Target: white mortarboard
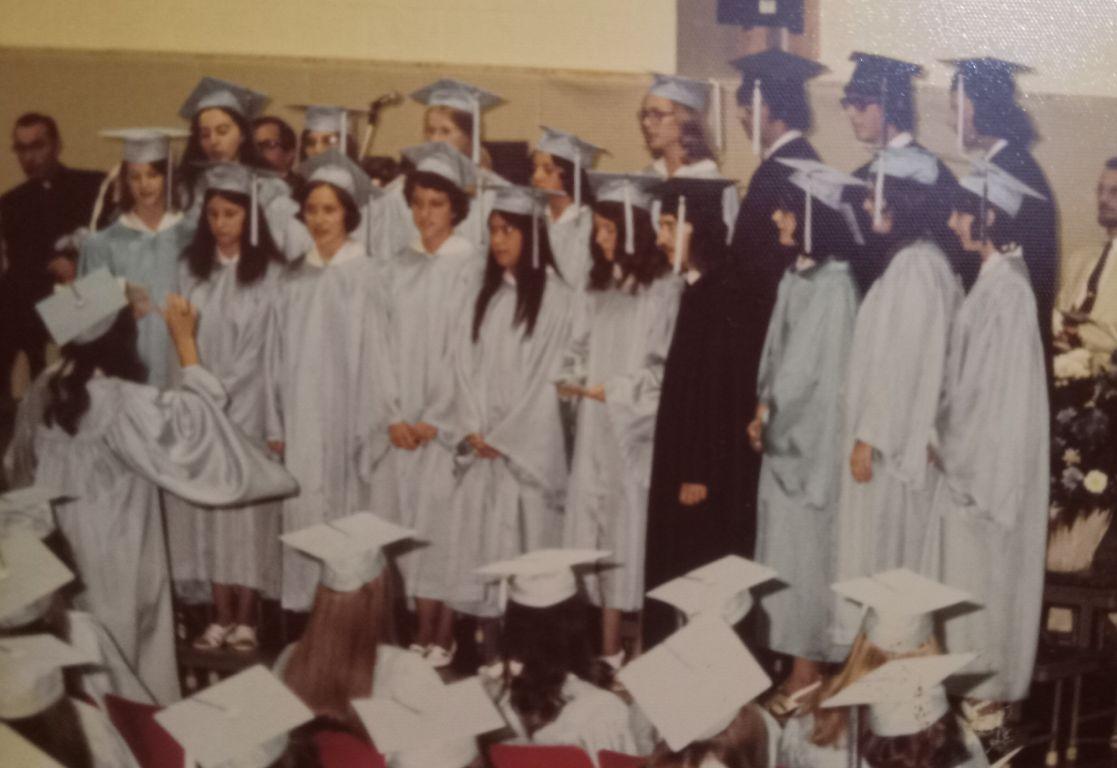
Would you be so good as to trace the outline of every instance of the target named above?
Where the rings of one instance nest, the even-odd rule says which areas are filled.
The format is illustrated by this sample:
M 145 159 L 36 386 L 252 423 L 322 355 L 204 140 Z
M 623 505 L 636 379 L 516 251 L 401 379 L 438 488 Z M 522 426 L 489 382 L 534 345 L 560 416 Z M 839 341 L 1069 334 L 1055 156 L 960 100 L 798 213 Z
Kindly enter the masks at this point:
M 713 101 L 713 115 L 716 145 L 720 151 L 724 144 L 721 90 L 719 82 L 715 79 L 699 80 L 681 76 L 658 73 L 652 73 L 653 81 L 648 93 L 688 107 L 700 113 L 706 113 L 709 96 Z
M 692 742 L 712 738 L 725 729 L 744 706 L 770 687 L 771 681 L 733 630 L 718 618 L 707 617 L 692 622 L 620 670 L 616 675 L 673 751 L 680 751 Z
M 869 705 L 869 725 L 874 734 L 885 738 L 916 734 L 941 719 L 950 709 L 942 682 L 974 660 L 976 654 L 968 653 L 909 658 L 893 660 L 874 670 L 823 702 L 822 706 L 827 708 Z
M 971 172 L 959 179 L 960 186 L 983 201 L 992 203 L 1012 217 L 1016 218 L 1026 196 L 1041 200 L 1046 199 L 1042 194 L 1028 186 L 996 164 L 985 160 L 976 159 L 972 161 Z
M 934 629 L 933 613 L 963 603 L 975 603 L 974 598 L 968 593 L 921 576 L 907 569 L 901 568 L 882 572 L 870 577 L 862 577 L 835 583 L 831 588 L 842 597 L 862 605 L 865 611 L 864 630 L 868 640 L 881 649 L 890 653 L 904 653 L 913 651 L 923 645 L 932 637 Z
M 171 206 L 173 190 L 173 174 L 174 160 L 170 145 L 171 139 L 181 139 L 189 137 L 189 132 L 180 128 L 133 128 L 102 130 L 99 134 L 104 138 L 114 139 L 123 141 L 122 159 L 129 163 L 153 163 L 169 159 L 165 184 L 168 210 Z
M 205 168 L 204 182 L 206 191 L 215 190 L 244 194 L 250 198 L 249 210 L 250 242 L 254 247 L 259 241 L 259 207 L 266 207 L 284 192 L 285 185 L 271 185 L 261 186 L 260 180 L 267 177 L 279 178 L 280 174 L 271 170 L 251 167 L 242 163 L 230 162 L 206 162 L 196 164 Z
M 507 597 L 524 606 L 542 608 L 553 606 L 575 595 L 578 590 L 578 581 L 573 569 L 594 564 L 610 555 L 609 551 L 586 549 L 542 549 L 526 553 L 513 559 L 495 562 L 477 569 L 477 574 L 501 579 L 501 594 L 500 603 L 503 609 Z
M 532 268 L 540 269 L 539 254 L 539 240 L 541 236 L 539 221 L 544 207 L 550 198 L 561 196 L 558 192 L 530 187 L 511 184 L 494 188 L 495 194 L 491 210 L 531 216 L 533 229 Z
M 203 110 L 218 107 L 230 110 L 250 121 L 258 115 L 269 98 L 264 94 L 234 83 L 205 75 L 199 82 L 180 108 L 179 115 L 186 120 L 192 120 L 196 114 Z
M 884 176 L 911 181 L 928 186 L 935 184 L 939 176 L 939 167 L 937 158 L 925 149 L 912 145 L 904 147 L 886 147 L 878 150 L 870 166 L 869 173 L 875 175 L 874 194 L 874 223 L 879 223 L 883 208 L 883 198 Z
M 108 331 L 115 321 L 117 315 L 128 303 L 123 284 L 111 275 L 107 269 L 102 268 L 72 282 L 56 286 L 54 293 L 36 304 L 36 309 L 56 344 L 63 346 L 71 342 L 82 344 L 92 342 Z
M 262 665 L 255 665 L 188 698 L 167 707 L 155 715 L 156 721 L 173 736 L 187 754 L 185 765 L 190 767 L 194 760 L 204 768 L 262 768 L 271 765 L 286 749 L 288 732 L 313 719 L 312 711 L 277 678 Z
M 577 205 L 581 205 L 581 171 L 590 169 L 604 149 L 583 140 L 571 133 L 541 125 L 543 133 L 536 145 L 537 150 L 562 158 L 574 164 L 574 177 L 573 181 L 574 199 Z
M 367 108 L 362 109 L 331 105 L 318 105 L 294 104 L 290 107 L 305 111 L 304 128 L 308 131 L 323 133 L 335 133 L 339 136 L 337 145 L 343 152 L 347 151 L 347 138 L 349 134 L 349 117 L 362 115 L 368 112 Z
M 415 165 L 416 170 L 437 175 L 445 179 L 463 191 L 472 188 L 476 182 L 476 168 L 470 159 L 446 142 L 428 142 L 423 144 L 409 147 L 402 150 L 402 154 Z
M 24 768 L 64 768 L 59 763 L 6 724 L 0 723 L 0 754 L 8 765 Z
M 411 98 L 428 106 L 443 106 L 471 113 L 473 122 L 472 141 L 472 159 L 474 163 L 480 163 L 481 112 L 502 102 L 502 97 L 473 85 L 455 79 L 441 79 L 410 94 Z
M 705 616 L 716 616 L 731 626 L 741 620 L 751 609 L 753 603 L 751 588 L 778 577 L 773 569 L 736 555 L 728 555 L 693 570 L 648 592 L 646 596 L 670 604 L 685 614 L 691 620 Z
M 24 626 L 42 617 L 48 609 L 56 591 L 73 580 L 74 574 L 35 535 L 22 531 L 13 531 L 0 537 L 0 629 L 9 629 Z
M 446 685 L 429 707 L 413 707 L 411 702 L 401 703 L 391 698 L 376 698 L 353 700 L 352 704 L 379 752 L 389 756 L 392 768 L 465 768 L 477 755 L 476 737 L 506 727 L 505 721 L 477 677 L 473 677 Z
M 374 186 L 364 170 L 335 146 L 325 152 L 303 162 L 296 168 L 296 172 L 309 183 L 322 181 L 330 184 L 342 190 L 352 198 L 358 210 L 362 210 L 371 196 L 383 193 Z
M 6 534 L 15 531 L 23 531 L 42 539 L 49 535 L 56 529 L 51 502 L 64 495 L 45 486 L 29 486 L 24 488 L 16 489 L 0 495 L 0 534 Z
M 0 720 L 14 720 L 29 717 L 39 713 L 56 703 L 66 694 L 62 670 L 66 667 L 92 664 L 94 660 L 78 649 L 49 634 L 38 634 L 0 638 Z
M 389 522 L 369 512 L 359 512 L 342 518 L 282 535 L 281 540 L 286 544 L 323 562 L 322 585 L 339 592 L 353 591 L 377 578 L 388 562 L 381 550 L 391 544 L 415 537 L 415 531 Z
M 635 237 L 632 210 L 634 206 L 648 211 L 652 210 L 655 190 L 663 180 L 654 174 L 636 174 L 589 172 L 588 177 L 597 202 L 616 202 L 624 204 L 625 242 L 625 252 L 633 255 Z
M 789 178 L 790 183 L 805 191 L 805 210 L 803 228 L 804 250 L 808 255 L 812 252 L 813 227 L 812 214 L 812 200 L 816 199 L 835 211 L 842 210 L 842 194 L 845 187 L 852 186 L 864 186 L 864 180 L 833 168 L 819 161 L 808 159 L 793 159 L 777 158 L 778 162 L 795 170 Z

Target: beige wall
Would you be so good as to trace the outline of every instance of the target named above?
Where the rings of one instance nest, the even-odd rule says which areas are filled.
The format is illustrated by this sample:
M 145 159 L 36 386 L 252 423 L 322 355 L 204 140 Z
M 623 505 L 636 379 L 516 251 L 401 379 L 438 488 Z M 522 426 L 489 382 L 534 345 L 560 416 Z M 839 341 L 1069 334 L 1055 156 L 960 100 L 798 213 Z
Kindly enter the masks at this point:
M 388 90 L 409 91 L 439 77 L 454 74 L 502 94 L 508 101 L 484 118 L 487 139 L 534 139 L 540 122 L 571 130 L 610 150 L 600 167 L 611 170 L 637 169 L 647 162 L 634 116 L 648 81 L 647 75 L 511 68 L 276 58 L 0 49 L 0 123 L 6 126 L 19 111 L 36 108 L 54 114 L 60 121 L 66 145 L 65 159 L 73 165 L 106 168 L 116 160 L 116 146 L 95 136 L 99 128 L 134 125 L 182 125 L 175 114 L 183 97 L 202 74 L 212 74 L 251 84 L 272 95 L 271 111 L 295 121 L 296 115 L 281 105 L 315 100 L 359 105 Z M 1117 154 L 1117 138 L 1111 128 L 1117 121 L 1117 99 L 1026 94 L 1025 100 L 1043 137 L 1036 147 L 1037 156 L 1051 178 L 1062 216 L 1064 245 L 1075 245 L 1097 238 L 1092 189 L 1104 158 Z M 817 83 L 811 88 L 817 126 L 812 137 L 826 161 L 850 170 L 868 159 L 867 151 L 854 142 L 838 103 L 841 85 L 834 81 Z M 922 140 L 934 150 L 950 152 L 952 147 L 947 98 L 943 89 L 921 85 L 918 96 Z M 420 106 L 409 103 L 385 111 L 374 153 L 391 154 L 419 140 Z M 730 112 L 725 121 L 728 144 L 722 167 L 727 175 L 746 181 L 756 164 L 742 131 Z M 0 189 L 19 181 L 19 172 L 9 152 L 0 152 Z M 725 79 L 724 91 L 729 104 L 736 82 Z

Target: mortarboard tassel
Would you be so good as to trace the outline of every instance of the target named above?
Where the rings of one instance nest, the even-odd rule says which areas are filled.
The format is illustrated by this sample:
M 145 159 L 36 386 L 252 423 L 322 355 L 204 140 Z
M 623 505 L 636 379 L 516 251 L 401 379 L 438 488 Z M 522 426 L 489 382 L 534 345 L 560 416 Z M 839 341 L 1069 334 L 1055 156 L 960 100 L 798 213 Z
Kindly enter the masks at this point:
M 347 144 L 348 112 L 345 108 L 341 108 L 340 113 L 340 125 L 339 136 L 340 150 L 342 154 L 347 156 Z
M 722 94 L 719 81 L 715 79 L 710 79 L 709 82 L 711 87 L 712 103 L 712 115 L 716 149 L 719 154 L 724 151 L 724 135 Z
M 758 159 L 761 158 L 761 142 L 760 135 L 761 121 L 760 117 L 762 102 L 760 83 L 760 79 L 758 77 L 754 82 L 754 86 L 752 96 L 752 140 L 753 150 Z
M 885 171 L 885 152 L 881 151 L 878 158 L 878 167 L 874 187 L 874 207 L 873 220 L 874 226 L 879 227 L 882 219 L 883 197 L 883 191 Z
M 481 160 L 481 146 L 480 141 L 481 125 L 480 121 L 481 117 L 480 102 L 478 97 L 474 96 L 471 104 L 473 129 L 472 132 L 472 159 L 475 165 L 480 166 Z
M 173 206 L 173 179 L 174 155 L 170 145 L 170 141 L 168 138 L 167 161 L 167 172 L 165 177 L 166 211 L 168 213 L 172 212 Z
M 474 238 L 477 245 L 478 252 L 484 252 L 484 236 L 483 231 L 486 224 L 486 218 L 484 207 L 484 198 L 485 178 L 478 168 L 477 181 L 474 193 L 474 199 L 471 204 L 479 206 L 481 215 L 475 217 L 474 226 Z
M 684 232 L 686 221 L 686 196 L 680 195 L 678 200 L 674 258 L 673 265 L 673 273 L 677 275 L 681 273 L 684 244 Z
M 988 170 L 983 176 L 982 196 L 979 211 L 979 242 L 984 246 L 986 239 L 986 217 L 988 194 Z
M 805 254 L 809 256 L 812 252 L 812 237 L 813 233 L 812 228 L 813 223 L 812 218 L 812 208 L 813 186 L 812 177 L 809 173 L 807 176 L 807 186 L 805 206 L 804 241 L 804 246 Z
M 633 210 L 631 200 L 631 185 L 626 181 L 623 188 L 624 192 L 625 253 L 629 255 L 634 254 L 634 221 Z
M 254 247 L 258 246 L 259 232 L 258 195 L 258 178 L 252 174 L 250 184 L 250 243 Z
M 964 76 L 961 68 L 959 71 L 957 89 L 957 148 L 959 155 L 964 155 L 965 151 L 964 138 L 964 117 L 965 95 Z
M 539 221 L 540 215 L 539 210 L 540 204 L 534 203 L 532 207 L 532 265 L 534 270 L 540 269 L 539 256 L 539 242 L 540 236 Z
M 581 164 L 580 160 L 581 156 L 576 147 L 574 153 L 574 198 L 576 210 L 580 209 L 581 203 Z

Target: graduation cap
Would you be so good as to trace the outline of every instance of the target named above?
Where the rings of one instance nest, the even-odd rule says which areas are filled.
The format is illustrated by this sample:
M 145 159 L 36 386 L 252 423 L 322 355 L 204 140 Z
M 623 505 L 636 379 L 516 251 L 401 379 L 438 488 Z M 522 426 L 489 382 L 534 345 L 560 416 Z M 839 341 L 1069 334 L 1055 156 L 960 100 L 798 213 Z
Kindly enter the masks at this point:
M 655 190 L 663 183 L 661 178 L 652 174 L 636 174 L 589 172 L 588 178 L 596 200 L 600 202 L 615 202 L 624 204 L 625 242 L 625 252 L 630 255 L 635 251 L 634 243 L 635 237 L 632 210 L 635 206 L 651 212 Z
M 729 555 L 690 571 L 682 576 L 667 582 L 647 592 L 648 597 L 670 604 L 683 613 L 691 620 L 707 616 L 715 616 L 733 626 L 745 616 L 753 605 L 752 588 L 775 578 L 777 574 L 773 569 L 736 555 Z
M 119 311 L 128 304 L 123 282 L 112 276 L 104 267 L 70 283 L 56 285 L 54 294 L 36 303 L 36 309 L 48 331 L 57 345 L 62 346 L 71 343 L 85 344 L 96 340 L 111 328 Z
M 977 603 L 970 594 L 919 575 L 907 569 L 901 568 L 882 572 L 870 577 L 862 577 L 835 583 L 830 587 L 842 597 L 862 605 L 865 613 L 863 625 L 867 640 L 888 653 L 905 653 L 913 651 L 923 645 L 933 636 L 933 613 L 964 603 Z
M 877 151 L 874 159 L 870 165 L 869 174 L 875 175 L 874 190 L 874 223 L 879 224 L 883 208 L 884 176 L 890 176 L 928 186 L 936 184 L 939 177 L 939 166 L 937 158 L 927 150 L 914 145 L 904 147 L 885 147 Z
M 649 89 L 649 94 L 664 98 L 704 114 L 707 109 L 708 101 L 712 98 L 713 103 L 712 116 L 715 133 L 715 142 L 719 150 L 723 148 L 724 141 L 723 132 L 723 110 L 720 84 L 716 79 L 699 80 L 682 76 L 659 73 L 652 73 L 653 83 Z
M 126 128 L 102 130 L 99 135 L 104 138 L 123 141 L 122 159 L 128 163 L 143 164 L 169 160 L 165 182 L 167 209 L 171 207 L 173 187 L 173 156 L 170 144 L 172 139 L 189 138 L 189 131 L 172 128 Z
M 292 108 L 305 111 L 304 127 L 307 131 L 323 133 L 336 133 L 339 137 L 337 146 L 344 152 L 346 151 L 350 116 L 359 116 L 368 112 L 367 108 L 361 109 L 330 105 L 291 104 Z
M 861 179 L 833 168 L 815 160 L 777 158 L 778 162 L 793 169 L 789 182 L 805 192 L 805 207 L 803 231 L 804 249 L 808 255 L 812 252 L 813 227 L 812 200 L 816 199 L 835 211 L 841 211 L 843 200 L 843 191 L 846 187 L 855 186 L 863 187 L 865 182 Z
M 677 219 L 673 268 L 675 274 L 680 274 L 683 258 L 684 240 L 683 231 L 688 219 L 692 222 L 699 221 L 722 221 L 722 201 L 725 188 L 735 183 L 733 180 L 721 178 L 704 178 L 676 176 L 661 181 L 657 196 L 662 204 L 661 213 L 674 213 Z
M 481 160 L 480 136 L 481 132 L 481 111 L 502 103 L 503 99 L 499 96 L 476 86 L 454 79 L 441 79 L 412 93 L 411 98 L 428 106 L 444 106 L 471 113 L 473 125 L 472 138 L 472 159 L 475 164 L 479 164 Z
M 51 502 L 65 495 L 44 486 L 29 486 L 24 488 L 13 490 L 0 495 L 0 534 L 6 534 L 15 531 L 21 531 L 29 533 L 40 540 L 48 536 L 56 529 Z
M 351 198 L 358 210 L 363 209 L 371 197 L 378 196 L 383 193 L 374 186 L 365 171 L 337 147 L 333 147 L 325 152 L 303 162 L 296 168 L 296 172 L 308 182 L 326 182 L 342 190 Z
M 1024 65 L 993 57 L 973 57 L 966 58 L 942 59 L 942 63 L 956 67 L 953 86 L 956 92 L 957 106 L 957 141 L 959 154 L 964 153 L 964 105 L 967 95 L 975 104 L 980 103 L 1002 106 L 1015 106 L 1016 87 L 1015 78 L 1017 74 L 1030 72 L 1031 68 Z
M 943 682 L 975 659 L 977 654 L 967 653 L 899 659 L 891 661 L 867 674 L 822 703 L 823 708 L 869 705 L 869 722 L 872 733 L 885 738 L 910 735 L 921 732 L 942 718 L 950 710 Z
M 981 226 L 984 233 L 984 212 L 986 203 L 991 203 L 1013 218 L 1017 216 L 1025 198 L 1029 197 L 1040 200 L 1047 200 L 1043 195 L 1021 181 L 999 166 L 989 161 L 976 159 L 971 162 L 971 172 L 959 179 L 959 186 L 981 200 Z
M 693 742 L 712 738 L 725 729 L 737 716 L 740 709 L 770 687 L 771 681 L 740 639 L 728 625 L 716 617 L 705 617 L 690 623 L 621 669 L 616 675 L 672 750 L 678 752 Z
M 195 762 L 206 768 L 264 768 L 273 764 L 286 749 L 289 732 L 314 718 L 312 711 L 276 677 L 262 665 L 257 664 L 155 714 L 155 719 L 186 751 L 185 766 L 191 766 Z
M 393 768 L 462 768 L 477 756 L 477 736 L 505 728 L 506 722 L 476 676 L 443 686 L 437 699 L 416 706 L 387 697 L 353 700 L 352 705 L 379 751 L 389 757 Z
M 845 99 L 865 99 L 879 103 L 883 113 L 883 122 L 885 126 L 906 115 L 905 123 L 911 123 L 912 79 L 923 74 L 923 66 L 893 58 L 862 52 L 853 52 L 849 59 L 855 63 L 855 68 L 848 83 L 844 87 Z M 884 136 L 886 132 L 882 131 L 882 145 L 885 141 Z
M 349 516 L 282 535 L 283 543 L 323 562 L 322 585 L 337 592 L 353 592 L 378 577 L 387 563 L 382 550 L 391 544 L 415 537 L 416 531 L 389 522 L 369 512 L 359 512 Z
M 804 0 L 717 0 L 717 20 L 718 24 L 748 27 L 784 27 L 794 34 L 802 34 L 804 30 Z
M 574 198 L 576 206 L 581 204 L 581 170 L 588 169 L 596 162 L 597 156 L 606 150 L 583 140 L 571 133 L 541 125 L 543 133 L 536 145 L 537 150 L 568 160 L 574 164 Z
M 190 121 L 201 111 L 211 108 L 222 108 L 230 110 L 249 121 L 260 113 L 268 100 L 266 95 L 243 86 L 217 78 L 205 76 L 198 83 L 180 108 L 179 115 L 184 119 Z
M 241 194 L 249 197 L 249 213 L 250 243 L 255 247 L 259 240 L 259 218 L 258 207 L 266 207 L 275 199 L 281 195 L 284 186 L 280 185 L 261 187 L 261 180 L 265 178 L 278 178 L 282 175 L 276 171 L 249 166 L 242 163 L 221 161 L 195 163 L 204 169 L 204 182 L 206 191 L 215 190 Z
M 91 664 L 95 661 L 80 650 L 47 633 L 0 638 L 0 720 L 16 720 L 34 716 L 58 702 L 66 694 L 62 669 L 66 667 Z
M 578 584 L 575 569 L 592 565 L 609 556 L 611 552 L 600 550 L 578 549 L 541 549 L 526 553 L 510 560 L 500 561 L 478 568 L 476 573 L 482 576 L 500 580 L 500 603 L 502 610 L 508 599 L 528 607 L 544 608 L 559 604 L 578 593 Z
M 6 724 L 0 723 L 0 755 L 3 755 L 8 764 L 22 768 L 64 768 L 63 766 Z
M 41 618 L 49 608 L 55 591 L 74 580 L 74 575 L 37 536 L 24 531 L 12 531 L 0 537 L 0 629 L 9 629 L 25 626 Z
M 471 160 L 452 146 L 444 142 L 428 142 L 423 144 L 409 147 L 402 150 L 402 155 L 412 162 L 416 170 L 437 175 L 445 179 L 459 189 L 464 191 L 471 188 L 475 185 L 477 173 L 476 168 Z
M 771 100 L 780 98 L 781 94 L 796 94 L 802 96 L 806 81 L 829 70 L 815 61 L 776 49 L 772 49 L 733 60 L 731 64 L 742 73 L 742 90 L 746 92 L 751 90 L 752 134 L 753 152 L 761 157 L 760 132 L 760 116 L 763 99 Z
M 514 214 L 531 216 L 533 229 L 532 265 L 533 269 L 539 269 L 539 242 L 540 236 L 539 220 L 544 206 L 550 198 L 562 196 L 558 192 L 519 185 L 508 184 L 504 186 L 495 187 L 495 197 L 492 204 L 491 211 L 501 211 Z

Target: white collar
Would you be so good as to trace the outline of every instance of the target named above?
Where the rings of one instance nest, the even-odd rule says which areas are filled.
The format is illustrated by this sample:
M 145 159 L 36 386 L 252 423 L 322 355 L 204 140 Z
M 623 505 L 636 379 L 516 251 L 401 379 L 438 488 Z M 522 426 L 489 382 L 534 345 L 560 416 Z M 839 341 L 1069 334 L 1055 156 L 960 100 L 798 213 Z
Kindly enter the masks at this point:
M 986 154 L 985 160 L 992 160 L 994 156 L 1006 147 L 1009 142 L 1005 139 L 1001 138 L 996 141 L 989 149 Z
M 564 210 L 556 220 L 553 216 L 549 205 L 545 209 L 545 216 L 547 224 L 551 226 L 570 222 L 577 218 L 580 213 L 580 208 L 586 207 L 577 205 L 572 201 Z
M 816 266 L 818 262 L 814 259 L 808 256 L 800 254 L 796 258 L 794 268 L 796 273 L 801 273 L 811 269 Z
M 716 161 L 708 158 L 680 166 L 675 172 L 674 177 L 691 178 L 717 177 L 719 173 Z M 669 178 L 666 161 L 662 157 L 655 160 L 651 166 L 652 172 L 662 178 Z
M 450 236 L 432 253 L 427 251 L 422 244 L 421 239 L 417 238 L 411 243 L 411 249 L 418 253 L 426 255 L 430 257 L 441 256 L 445 256 L 472 252 L 473 248 L 472 242 L 467 238 L 452 231 Z
M 502 274 L 503 283 L 508 286 L 515 287 L 517 284 L 515 277 L 507 271 L 504 271 Z
M 897 134 L 888 142 L 887 146 L 890 148 L 902 148 L 911 145 L 914 141 L 913 135 L 908 131 L 904 131 Z
M 341 264 L 355 259 L 364 255 L 363 247 L 357 242 L 353 240 L 347 240 L 329 261 L 324 260 L 319 253 L 316 246 L 312 247 L 306 258 L 307 263 L 316 267 L 323 268 L 328 266 Z
M 129 211 L 122 214 L 119 219 L 120 223 L 127 228 L 140 232 L 153 234 L 162 232 L 172 227 L 180 221 L 182 217 L 181 213 L 165 211 L 163 215 L 155 229 L 149 228 L 133 211 Z
M 221 253 L 219 249 L 215 247 L 215 256 L 218 263 L 223 266 L 228 266 L 237 263 L 239 260 L 240 255 L 239 251 L 231 256 L 226 256 Z
M 683 274 L 684 279 L 688 285 L 692 285 L 698 281 L 702 276 L 701 272 L 696 269 L 692 268 Z
M 802 132 L 797 129 L 791 129 L 782 134 L 771 146 L 764 151 L 763 156 L 765 160 L 770 158 L 781 148 L 792 141 L 803 136 Z
M 1018 246 L 1013 249 L 1008 251 L 998 251 L 993 254 L 982 262 L 979 272 L 979 276 L 1000 263 L 1015 259 L 1022 259 L 1023 256 L 1022 247 Z

